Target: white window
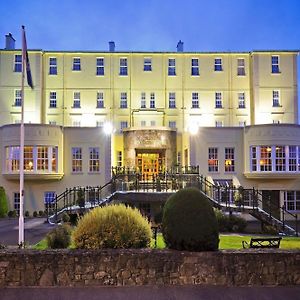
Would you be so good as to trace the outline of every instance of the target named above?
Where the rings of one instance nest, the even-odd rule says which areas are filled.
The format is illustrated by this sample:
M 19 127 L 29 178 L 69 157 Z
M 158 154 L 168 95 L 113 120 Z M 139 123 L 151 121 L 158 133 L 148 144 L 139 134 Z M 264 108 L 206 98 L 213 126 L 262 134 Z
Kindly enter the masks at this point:
M 47 171 L 49 170 L 49 166 L 48 161 L 49 163 L 48 154 L 48 147 L 46 146 L 38 146 L 37 149 L 37 170 L 42 171 Z M 32 163 L 33 165 L 33 162 Z
M 118 167 L 122 167 L 123 163 L 122 162 L 122 151 L 117 151 L 117 165 Z
M 235 148 L 225 148 L 225 172 L 234 172 L 235 170 Z
M 199 62 L 198 58 L 192 58 L 191 61 L 191 75 L 194 76 L 198 76 L 199 74 Z
M 275 146 L 275 170 L 278 171 L 285 171 L 286 169 L 286 159 L 285 150 L 285 146 Z
M 145 127 L 146 126 L 146 122 L 147 121 L 143 120 L 141 122 L 141 127 Z
M 127 108 L 127 92 L 121 92 L 120 95 L 120 108 Z
M 81 69 L 81 59 L 77 57 L 76 57 L 74 58 L 73 59 L 73 66 L 72 70 L 75 71 L 80 71 Z
M 289 146 L 289 153 L 288 151 L 289 159 L 288 161 L 289 169 L 287 169 L 291 172 L 295 172 L 297 171 L 297 167 L 300 162 L 300 161 L 297 161 L 297 150 L 300 150 L 300 149 L 297 149 L 297 146 Z
M 14 72 L 22 72 L 22 55 L 15 55 L 14 60 Z
M 20 90 L 15 90 L 15 97 L 14 106 L 21 107 L 22 105 L 22 91 Z
M 145 92 L 142 92 L 141 95 L 141 108 L 146 108 L 146 96 Z
M 238 58 L 237 61 L 237 75 L 240 76 L 245 76 L 245 62 L 244 58 Z
M 14 210 L 17 211 L 18 214 L 20 210 L 20 194 L 19 192 L 15 192 L 13 193 L 14 205 Z
M 81 172 L 82 172 L 82 148 L 78 147 L 72 147 L 72 172 L 76 173 Z
M 215 108 L 222 108 L 222 93 L 220 92 L 216 92 L 215 95 Z
M 176 129 L 176 121 L 169 121 L 169 128 Z
M 218 167 L 219 163 L 218 158 L 218 148 L 212 147 L 210 148 L 208 148 L 208 171 L 211 172 L 218 172 Z
M 192 108 L 199 108 L 199 96 L 198 92 L 192 92 Z
M 175 76 L 176 74 L 176 60 L 173 58 L 169 58 L 168 61 L 168 75 L 171 76 Z
M 223 121 L 218 120 L 216 121 L 215 122 L 215 126 L 218 127 L 223 127 Z
M 299 190 L 297 191 L 285 191 L 284 194 L 284 201 L 286 210 L 291 211 L 300 211 L 300 192 Z
M 104 58 L 96 58 L 96 75 L 100 76 L 104 76 Z
M 223 71 L 222 62 L 222 58 L 215 58 L 214 61 L 214 71 Z
M 170 92 L 169 95 L 169 108 L 176 108 L 176 96 L 175 92 Z
M 120 71 L 119 75 L 123 76 L 127 76 L 128 75 L 128 71 L 127 58 L 120 58 Z
M 49 60 L 49 75 L 57 75 L 57 58 L 55 57 L 50 57 Z
M 95 107 L 100 108 L 104 108 L 104 93 L 102 92 L 97 92 L 97 106 Z
M 251 171 L 252 171 L 256 172 L 257 170 L 257 161 L 258 155 L 257 148 L 256 146 L 252 146 L 250 149 L 251 155 Z
M 280 73 L 279 62 L 279 57 L 278 55 L 275 55 L 271 56 L 271 72 L 274 73 Z
M 155 108 L 155 93 L 150 93 L 150 108 Z
M 51 158 L 51 161 L 49 163 L 51 166 L 51 171 L 53 172 L 57 172 L 57 167 L 58 151 L 58 147 L 51 147 L 49 150 L 51 151 L 52 149 L 52 153 L 50 152 L 49 158 Z
M 56 197 L 56 193 L 53 191 L 46 191 L 48 192 L 44 192 L 44 202 L 45 206 L 49 207 L 50 206 L 51 208 L 51 204 L 54 204 Z
M 126 121 L 121 121 L 120 124 L 120 132 L 124 131 L 123 130 L 123 129 L 128 128 L 128 122 Z
M 144 58 L 144 71 L 152 71 L 152 59 L 150 58 Z
M 32 172 L 34 169 L 34 160 L 33 153 L 34 147 L 32 146 L 25 146 L 24 149 L 24 170 Z
M 270 146 L 260 146 L 260 159 L 259 163 L 260 167 L 260 171 L 272 171 L 272 147 Z
M 80 99 L 81 97 L 80 92 L 74 92 L 73 95 L 73 108 L 80 108 L 81 106 L 81 99 Z
M 245 108 L 245 93 L 243 92 L 239 92 L 238 95 L 238 108 Z
M 155 120 L 151 120 L 150 122 L 150 126 L 154 127 L 155 125 L 156 127 L 156 121 Z
M 75 127 L 80 127 L 81 125 L 81 121 L 79 120 L 73 120 L 72 124 L 74 128 Z
M 56 108 L 57 106 L 57 96 L 56 91 L 51 91 L 49 95 L 49 107 L 52 108 Z
M 279 107 L 280 105 L 280 95 L 279 90 L 273 90 L 272 93 L 273 103 L 273 107 Z
M 89 148 L 89 172 L 99 172 L 100 170 L 100 152 L 98 147 L 91 147 L 93 148 Z

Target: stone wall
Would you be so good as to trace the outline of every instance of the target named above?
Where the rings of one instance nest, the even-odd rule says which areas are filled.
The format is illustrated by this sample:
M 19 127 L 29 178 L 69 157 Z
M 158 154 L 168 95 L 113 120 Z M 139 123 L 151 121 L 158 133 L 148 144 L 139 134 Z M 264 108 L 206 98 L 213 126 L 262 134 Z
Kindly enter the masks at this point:
M 187 284 L 243 286 L 252 285 L 300 285 L 300 251 L 268 250 L 256 250 L 205 252 L 200 253 L 165 250 L 101 250 L 96 251 L 74 250 L 51 250 L 44 251 L 22 250 L 0 250 L 0 287 L 19 286 L 103 286 L 111 285 L 116 286 L 151 285 L 183 285 Z

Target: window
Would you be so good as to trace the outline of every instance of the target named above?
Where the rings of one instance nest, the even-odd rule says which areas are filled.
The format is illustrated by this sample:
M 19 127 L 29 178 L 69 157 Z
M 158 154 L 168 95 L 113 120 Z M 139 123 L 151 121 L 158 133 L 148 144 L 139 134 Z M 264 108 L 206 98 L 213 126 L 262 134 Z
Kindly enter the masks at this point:
M 219 165 L 218 158 L 218 148 L 208 148 L 208 171 L 211 172 L 218 172 L 218 163 Z
M 169 128 L 176 129 L 176 121 L 169 121 Z
M 104 108 L 104 96 L 103 92 L 97 92 L 97 106 L 95 107 L 100 108 Z
M 218 127 L 223 127 L 223 121 L 215 121 L 215 126 Z
M 272 73 L 280 73 L 279 64 L 279 56 L 275 56 L 275 55 L 271 57 L 271 67 Z
M 273 118 L 272 123 L 275 124 L 280 124 L 280 120 L 276 119 L 275 121 Z
M 122 151 L 117 151 L 117 165 L 118 167 L 122 167 L 123 163 L 122 165 Z
M 243 92 L 239 92 L 238 95 L 238 108 L 245 108 L 245 93 Z
M 170 92 L 169 95 L 169 108 L 176 108 L 176 96 L 174 92 Z
M 128 128 L 128 122 L 126 121 L 121 121 L 120 124 L 120 132 L 124 131 L 123 130 L 123 129 Z
M 121 92 L 120 97 L 120 108 L 125 108 L 123 109 L 127 108 L 127 93 L 125 92 Z
M 141 95 L 141 108 L 146 108 L 146 96 L 145 92 L 142 92 Z
M 147 121 L 143 120 L 141 122 L 141 127 L 145 127 L 146 126 L 146 122 Z
M 176 74 L 176 62 L 174 58 L 169 58 L 168 61 L 168 75 L 171 76 L 175 76 Z
M 81 71 L 81 59 L 79 58 L 73 58 L 73 66 L 72 70 L 75 71 Z
M 48 171 L 48 147 L 43 146 L 39 146 L 38 148 L 37 146 L 37 169 L 39 170 Z
M 198 76 L 199 74 L 199 60 L 196 58 L 192 58 L 191 61 L 191 75 L 194 76 Z
M 56 125 L 57 124 L 56 121 L 52 120 L 49 120 L 49 125 Z
M 18 213 L 20 210 L 20 194 L 19 192 L 15 192 L 13 193 L 14 203 L 14 211 L 15 209 Z
M 22 72 L 22 55 L 15 55 L 14 60 L 14 72 Z
M 286 169 L 286 165 L 285 150 L 285 146 L 276 146 L 275 149 L 275 170 L 278 171 L 285 171 Z
M 96 58 L 96 75 L 99 76 L 104 76 L 104 58 Z
M 260 171 L 272 171 L 272 148 L 269 146 L 261 146 L 260 149 L 260 162 L 259 160 L 260 167 Z
M 100 161 L 99 148 L 97 147 L 92 147 L 94 148 L 89 148 L 89 172 L 99 172 L 100 170 Z
M 72 150 L 72 172 L 76 173 L 78 172 L 82 172 L 82 148 L 78 147 L 73 147 Z
M 222 108 L 222 93 L 220 92 L 216 92 L 215 95 L 215 108 Z
M 150 126 L 154 127 L 155 125 L 156 127 L 156 121 L 155 120 L 151 120 L 150 122 Z
M 119 75 L 123 76 L 127 76 L 128 74 L 127 62 L 127 58 L 120 58 L 120 71 Z
M 34 169 L 33 149 L 33 146 L 25 146 L 24 149 L 24 170 L 27 171 L 33 171 Z
M 280 98 L 279 91 L 277 90 L 273 90 L 272 93 L 273 103 L 273 107 L 280 107 Z
M 150 108 L 155 108 L 155 93 L 150 93 Z
M 97 120 L 96 123 L 96 127 L 103 127 L 104 126 L 104 122 L 102 121 Z
M 81 125 L 81 121 L 79 120 L 73 120 L 72 124 L 74 128 L 75 127 L 80 127 Z
M 49 75 L 57 75 L 57 58 L 55 57 L 50 57 L 49 60 Z
M 233 148 L 225 148 L 225 172 L 234 172 L 235 170 L 235 149 Z
M 14 106 L 21 107 L 22 105 L 22 91 L 20 90 L 15 90 L 15 99 Z
M 57 96 L 55 91 L 51 91 L 49 97 L 49 104 L 50 108 L 56 108 L 57 106 L 57 99 L 56 95 Z
M 144 71 L 152 71 L 152 59 L 150 58 L 144 58 Z
M 56 193 L 53 191 L 46 191 L 48 192 L 44 192 L 44 203 L 46 208 L 52 208 L 54 205 L 56 197 Z
M 192 95 L 192 108 L 199 108 L 199 97 L 198 92 L 193 92 Z
M 222 64 L 222 58 L 215 58 L 214 63 L 214 71 L 223 71 Z
M 284 198 L 285 208 L 289 211 L 299 211 L 300 209 L 300 191 L 285 191 L 284 194 Z
M 293 172 L 297 171 L 297 164 L 298 166 L 297 159 L 297 147 L 295 146 L 289 146 L 289 150 L 288 154 L 289 156 L 288 163 L 289 167 L 289 171 Z
M 257 151 L 256 147 L 251 147 L 251 170 L 253 171 L 257 171 Z
M 237 61 L 237 75 L 240 76 L 245 76 L 245 62 L 244 58 L 238 58 Z
M 73 108 L 79 108 L 81 107 L 80 100 L 80 92 L 74 92 L 73 97 Z
M 50 155 L 51 159 L 51 168 L 52 172 L 57 172 L 57 163 L 58 151 L 58 147 L 53 147 L 49 149 L 52 150 L 52 155 Z

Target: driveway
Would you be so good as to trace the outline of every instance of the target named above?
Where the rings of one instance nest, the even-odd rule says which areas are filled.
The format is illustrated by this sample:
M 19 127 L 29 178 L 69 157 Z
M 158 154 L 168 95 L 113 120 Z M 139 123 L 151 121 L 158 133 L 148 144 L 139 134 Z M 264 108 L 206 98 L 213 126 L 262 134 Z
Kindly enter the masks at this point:
M 28 243 L 30 245 L 36 244 L 39 241 L 54 227 L 46 222 L 45 224 L 46 218 L 26 218 L 25 221 L 25 243 Z M 18 218 L 5 218 L 0 220 L 0 243 L 7 246 L 18 246 Z

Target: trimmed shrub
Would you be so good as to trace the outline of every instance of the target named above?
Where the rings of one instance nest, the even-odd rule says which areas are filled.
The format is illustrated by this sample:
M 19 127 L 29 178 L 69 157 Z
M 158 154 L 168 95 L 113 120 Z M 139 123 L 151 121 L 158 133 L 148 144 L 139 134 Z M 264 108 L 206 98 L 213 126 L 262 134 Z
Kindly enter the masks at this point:
M 73 232 L 73 238 L 76 248 L 92 249 L 111 248 L 141 248 L 148 247 L 150 244 L 152 234 L 151 227 L 147 219 L 143 217 L 138 209 L 129 207 L 122 204 L 118 205 L 113 205 L 95 208 L 80 219 L 77 226 Z
M 17 214 L 16 210 L 12 210 L 8 212 L 8 217 L 13 218 L 14 218 L 18 215 Z
M 6 195 L 5 190 L 1 185 L 0 187 L 0 218 L 2 218 L 6 216 L 7 216 L 8 212 L 8 204 Z
M 46 237 L 48 247 L 52 249 L 66 248 L 70 246 L 71 240 L 71 234 L 72 230 L 71 226 L 67 224 L 63 224 L 58 226 L 48 233 Z
M 33 213 L 33 217 L 36 218 L 38 215 L 37 211 L 34 211 Z
M 68 213 L 66 212 L 65 211 L 62 215 L 61 219 L 63 223 L 67 223 L 70 222 L 70 217 Z
M 247 225 L 247 221 L 242 218 L 234 215 L 225 215 L 222 211 L 218 210 L 215 211 L 215 212 L 218 223 L 220 233 L 221 232 L 244 232 Z
M 44 217 L 45 216 L 45 212 L 41 210 L 38 212 L 39 217 Z
M 30 215 L 29 211 L 25 211 L 25 217 L 29 217 Z
M 164 207 L 163 213 L 162 226 L 163 237 L 168 248 L 179 250 L 198 251 L 213 251 L 218 249 L 219 240 L 218 223 L 212 206 L 208 198 L 197 189 L 195 188 L 187 188 L 181 190 L 169 197 Z

